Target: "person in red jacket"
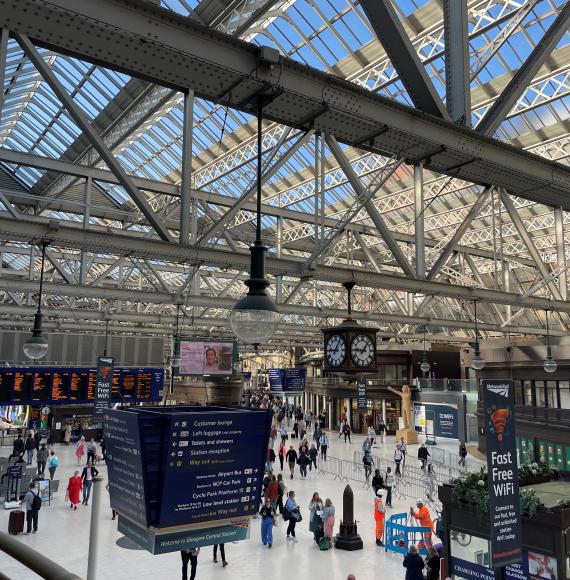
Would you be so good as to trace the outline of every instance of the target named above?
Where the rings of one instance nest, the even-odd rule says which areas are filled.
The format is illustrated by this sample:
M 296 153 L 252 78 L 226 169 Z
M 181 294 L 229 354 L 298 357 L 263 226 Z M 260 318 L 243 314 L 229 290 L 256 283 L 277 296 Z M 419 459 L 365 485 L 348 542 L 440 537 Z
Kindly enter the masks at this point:
M 277 505 L 277 501 L 279 493 L 279 484 L 275 475 L 271 475 L 271 480 L 268 486 L 267 491 L 267 497 L 270 499 L 272 508 L 275 512 Z
M 79 471 L 75 471 L 73 476 L 69 478 L 67 490 L 67 495 L 70 502 L 70 508 L 76 510 L 79 503 L 81 503 L 81 492 L 83 484 L 81 476 L 79 475 Z

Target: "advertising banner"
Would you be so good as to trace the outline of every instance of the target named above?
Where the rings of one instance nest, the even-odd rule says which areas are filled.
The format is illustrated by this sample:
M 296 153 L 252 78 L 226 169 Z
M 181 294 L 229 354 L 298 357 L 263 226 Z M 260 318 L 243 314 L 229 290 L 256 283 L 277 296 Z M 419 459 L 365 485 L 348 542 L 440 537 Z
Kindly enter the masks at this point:
M 357 376 L 357 410 L 360 412 L 367 412 L 367 395 L 366 390 L 367 386 L 366 381 L 366 376 Z
M 106 411 L 111 405 L 114 367 L 114 357 L 98 357 L 97 362 L 97 373 L 95 390 L 94 395 L 94 400 L 93 413 L 94 417 L 103 417 Z
M 234 362 L 234 342 L 201 342 L 182 340 L 180 343 L 180 364 L 177 374 L 184 375 L 231 375 L 233 371 L 232 363 Z
M 458 405 L 451 403 L 435 403 L 423 402 L 414 402 L 414 422 L 415 430 L 424 434 L 428 434 L 426 430 L 430 418 L 433 423 L 433 434 L 431 428 L 429 434 L 435 435 L 436 437 L 457 439 L 459 437 L 458 414 Z
M 558 578 L 557 562 L 554 556 L 549 556 L 529 551 L 523 551 L 522 562 L 505 566 L 503 580 L 552 580 Z M 466 579 L 487 580 L 496 580 L 496 576 L 495 571 L 482 565 L 467 561 L 463 559 L 452 556 L 450 560 L 450 573 L 457 577 Z
M 513 383 L 509 380 L 482 380 L 487 453 L 488 479 L 490 507 L 491 562 L 493 569 L 520 562 L 522 558 L 522 532 L 518 483 L 518 472 L 516 448 Z

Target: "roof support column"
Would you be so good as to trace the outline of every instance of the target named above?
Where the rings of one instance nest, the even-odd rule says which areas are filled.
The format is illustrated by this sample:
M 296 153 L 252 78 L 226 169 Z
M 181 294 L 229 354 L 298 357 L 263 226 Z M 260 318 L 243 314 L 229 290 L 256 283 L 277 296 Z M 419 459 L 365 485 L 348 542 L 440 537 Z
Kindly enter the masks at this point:
M 7 61 L 7 48 L 8 44 L 9 32 L 5 27 L 0 30 L 0 123 L 2 119 L 2 115 L 4 100 L 4 90 L 5 72 Z
M 180 219 L 179 242 L 182 244 L 195 243 L 196 239 L 196 204 L 193 198 L 191 182 L 192 174 L 193 119 L 194 99 L 194 91 L 190 89 L 184 94 L 183 113 L 182 150 L 182 179 L 180 195 Z
M 111 170 L 161 239 L 172 242 L 172 237 L 164 224 L 157 218 L 153 209 L 142 192 L 137 188 L 132 179 L 124 170 L 85 115 L 76 104 L 71 96 L 59 81 L 27 36 L 17 34 L 16 39 L 42 77 L 60 100 L 74 121 L 89 139 L 103 160 Z
M 276 254 L 277 258 L 282 258 L 282 250 L 283 228 L 283 218 L 279 215 L 276 219 Z M 280 303 L 282 299 L 282 275 L 276 275 L 276 302 Z
M 425 279 L 425 237 L 424 214 L 423 168 L 423 163 L 414 164 L 414 184 L 415 232 L 416 272 L 418 279 Z
M 555 222 L 556 247 L 557 251 L 557 268 L 560 272 L 559 281 L 560 292 L 562 300 L 568 300 L 567 271 L 564 266 L 566 261 L 565 254 L 564 224 L 563 219 L 563 210 L 560 208 L 554 208 Z
M 470 84 L 469 53 L 468 18 L 467 0 L 444 0 L 444 27 L 445 49 L 446 103 L 447 110 L 452 121 L 462 125 L 471 126 L 471 107 Z
M 85 182 L 84 199 L 85 208 L 83 218 L 83 229 L 87 230 L 89 226 L 91 201 L 92 181 L 92 177 L 87 177 L 87 178 Z M 85 283 L 87 272 L 87 253 L 82 249 L 81 254 L 80 270 L 79 279 L 81 284 Z

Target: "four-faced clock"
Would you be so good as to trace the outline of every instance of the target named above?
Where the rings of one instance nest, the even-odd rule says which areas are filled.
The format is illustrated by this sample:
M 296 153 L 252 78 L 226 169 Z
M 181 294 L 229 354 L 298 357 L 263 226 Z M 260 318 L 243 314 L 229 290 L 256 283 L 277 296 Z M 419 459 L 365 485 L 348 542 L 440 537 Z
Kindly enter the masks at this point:
M 325 345 L 325 356 L 329 365 L 332 367 L 338 367 L 342 365 L 346 359 L 347 347 L 344 337 L 338 334 L 329 335 Z
M 351 340 L 350 349 L 351 358 L 354 364 L 359 367 L 368 367 L 374 359 L 375 355 L 375 347 L 372 339 L 368 335 L 362 334 L 357 335 Z

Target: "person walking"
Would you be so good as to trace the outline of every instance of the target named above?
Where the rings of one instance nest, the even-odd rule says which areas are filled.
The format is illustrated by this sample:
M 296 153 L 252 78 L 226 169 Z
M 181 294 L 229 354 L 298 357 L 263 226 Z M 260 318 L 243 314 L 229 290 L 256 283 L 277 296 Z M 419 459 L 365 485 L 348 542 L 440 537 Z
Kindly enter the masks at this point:
M 322 433 L 320 429 L 318 421 L 316 421 L 315 424 L 315 428 L 313 434 L 313 440 L 316 445 L 317 451 L 318 453 L 320 449 L 320 438 L 322 434 Z
M 264 505 L 259 512 L 261 519 L 261 537 L 263 545 L 267 545 L 269 549 L 272 547 L 273 539 L 273 530 L 275 514 L 275 509 L 269 497 L 267 497 Z
M 281 440 L 282 444 L 285 445 L 288 438 L 288 434 L 287 427 L 283 424 L 282 424 L 279 431 L 280 432 Z
M 36 457 L 37 465 L 37 474 L 43 478 L 44 476 L 46 465 L 48 458 L 48 451 L 45 443 L 40 446 L 42 447 L 37 451 Z
M 229 564 L 227 563 L 225 556 L 225 544 L 222 543 L 218 544 L 214 544 L 213 549 L 213 562 L 217 564 L 217 554 L 218 548 L 219 546 L 220 553 L 222 560 L 222 566 L 225 567 Z
M 427 462 L 430 455 L 429 451 L 426 446 L 423 442 L 420 447 L 418 449 L 417 456 L 419 460 L 421 463 L 421 469 L 424 470 Z
M 324 431 L 323 431 L 320 436 L 319 441 L 320 445 L 321 459 L 325 460 L 326 462 L 327 457 L 326 457 L 329 444 L 329 440 L 328 437 Z
M 276 510 L 278 496 L 279 494 L 279 484 L 275 475 L 271 475 L 271 480 L 268 485 L 266 498 L 268 498 L 274 511 Z
M 335 508 L 330 498 L 327 498 L 325 501 L 323 511 L 321 517 L 324 523 L 324 536 L 330 540 L 331 540 L 333 536 L 333 532 L 335 521 Z
M 86 463 L 89 463 L 90 460 L 93 466 L 95 463 L 97 451 L 97 447 L 94 438 L 91 438 L 87 445 L 86 450 L 87 448 L 87 459 Z
M 377 493 L 378 489 L 383 489 L 384 487 L 384 481 L 379 469 L 375 469 L 375 470 L 371 485 L 375 494 Z
M 77 510 L 77 505 L 82 502 L 80 498 L 81 494 L 82 484 L 82 479 L 79 474 L 79 471 L 75 471 L 73 476 L 69 477 L 66 493 L 66 498 L 70 503 L 70 508 L 76 510 Z
M 426 558 L 426 572 L 427 570 L 426 580 L 439 580 L 440 576 L 440 556 L 436 548 L 432 546 L 429 550 L 428 556 Z
M 464 441 L 461 441 L 459 447 L 459 463 L 458 461 L 459 466 L 465 467 L 466 465 L 467 449 Z
M 112 508 L 111 507 L 112 513 L 112 520 L 115 520 L 116 518 L 117 512 Z M 110 486 L 108 482 L 105 487 L 108 493 L 110 494 Z
M 351 442 L 351 430 L 350 425 L 346 422 L 345 422 L 342 428 L 342 433 L 344 436 L 344 442 L 347 443 L 347 438 L 349 445 Z
M 285 442 L 281 441 L 278 448 L 278 457 L 280 464 L 280 468 L 283 472 L 284 460 L 286 452 L 286 448 L 284 443 Z
M 295 533 L 295 528 L 297 521 L 301 521 L 302 518 L 300 513 L 300 509 L 295 499 L 295 491 L 289 491 L 288 496 L 284 508 L 284 519 L 288 520 L 288 525 L 286 533 L 287 540 L 291 538 L 294 542 L 298 542 L 297 541 Z
M 307 478 L 307 468 L 310 463 L 310 459 L 307 447 L 303 447 L 303 450 L 299 454 L 298 461 L 297 459 L 299 465 L 301 478 Z
M 408 552 L 403 561 L 403 565 L 406 569 L 406 573 L 405 580 L 423 580 L 423 574 L 424 562 L 418 553 L 417 548 L 413 543 L 408 548 Z
M 362 445 L 362 451 L 365 455 L 368 451 L 368 454 L 371 450 L 371 442 L 369 438 L 370 437 L 366 437 Z
M 384 443 L 384 436 L 386 431 L 386 427 L 385 423 L 383 419 L 381 419 L 379 424 L 378 427 L 378 431 L 380 438 L 380 442 L 383 443 Z
M 380 546 L 384 546 L 383 540 L 384 528 L 385 512 L 385 508 L 382 499 L 383 494 L 383 490 L 379 489 L 376 493 L 376 497 L 374 501 L 374 509 L 375 529 L 376 545 Z
M 25 448 L 27 455 L 27 465 L 32 465 L 34 451 L 36 447 L 35 439 L 33 437 L 31 432 L 29 432 L 25 442 Z
M 54 480 L 55 473 L 57 468 L 59 465 L 59 459 L 56 455 L 54 450 L 51 450 L 48 462 L 48 469 L 50 476 L 50 480 Z
M 266 471 L 271 472 L 273 471 L 273 464 L 276 460 L 276 456 L 272 446 L 270 446 L 267 451 L 266 466 Z
M 36 491 L 36 486 L 34 481 L 29 484 L 29 489 L 24 497 L 24 504 L 26 508 L 26 521 L 27 525 L 26 534 L 37 533 L 38 529 L 38 522 L 39 510 L 41 509 L 42 501 L 38 491 Z
M 298 457 L 298 455 L 293 446 L 294 445 L 290 445 L 290 449 L 287 452 L 286 457 L 290 471 L 290 478 L 293 479 L 294 477 L 295 464 L 296 464 Z
M 400 451 L 402 455 L 402 465 L 405 465 L 406 456 L 407 452 L 407 447 L 405 443 L 403 438 L 402 437 L 399 444 Z
M 81 463 L 82 459 L 85 454 L 85 449 L 86 445 L 85 442 L 85 438 L 82 436 L 77 442 L 75 446 L 75 453 L 77 460 L 78 467 Z
M 82 504 L 87 506 L 89 500 L 94 477 L 98 476 L 98 471 L 92 464 L 90 459 L 86 466 L 83 470 L 81 478 L 83 485 L 83 499 Z
M 273 449 L 277 436 L 277 428 L 274 422 L 271 427 L 270 434 L 270 442 L 269 446 Z
M 14 440 L 13 445 L 13 449 L 12 456 L 22 458 L 24 454 L 25 450 L 25 442 L 22 437 L 21 433 L 18 433 L 17 438 Z
M 276 506 L 282 516 L 284 509 L 283 500 L 284 495 L 285 497 L 286 488 L 285 484 L 283 480 L 282 474 L 278 474 L 277 478 L 278 486 L 278 494 Z
M 317 468 L 317 457 L 318 453 L 317 449 L 313 443 L 311 447 L 309 450 L 309 468 L 311 472 L 312 470 L 313 464 L 316 470 Z
M 369 481 L 372 470 L 372 468 L 375 464 L 373 459 L 369 451 L 364 452 L 363 461 L 366 484 L 369 484 Z
M 71 424 L 68 423 L 65 428 L 63 440 L 64 445 L 69 446 L 71 440 L 72 430 Z
M 436 475 L 433 468 L 433 466 L 430 462 L 427 466 L 426 481 L 426 495 L 429 501 L 433 501 L 434 492 L 436 487 Z
M 372 425 L 368 427 L 368 438 L 370 439 L 371 445 L 372 446 L 376 445 L 375 444 L 376 438 L 376 433 L 374 428 Z
M 391 471 L 391 467 L 387 467 L 384 480 L 384 484 L 386 489 L 386 506 L 392 508 L 392 490 L 394 482 L 394 476 Z
M 309 515 L 309 531 L 313 533 L 314 539 L 316 543 L 320 538 L 317 534 L 318 529 L 320 529 L 320 517 L 317 512 L 321 512 L 323 508 L 323 504 L 317 492 L 314 493 L 308 505 Z
M 200 551 L 200 548 L 197 548 L 189 550 L 181 550 L 182 566 L 182 580 L 194 580 L 196 576 L 197 562 L 198 555 Z M 190 578 L 188 579 L 188 565 L 190 562 L 191 568 Z
M 402 451 L 401 450 L 399 446 L 397 446 L 394 453 L 394 459 L 396 466 L 395 476 L 400 476 L 401 474 L 401 470 L 400 468 L 403 457 Z

